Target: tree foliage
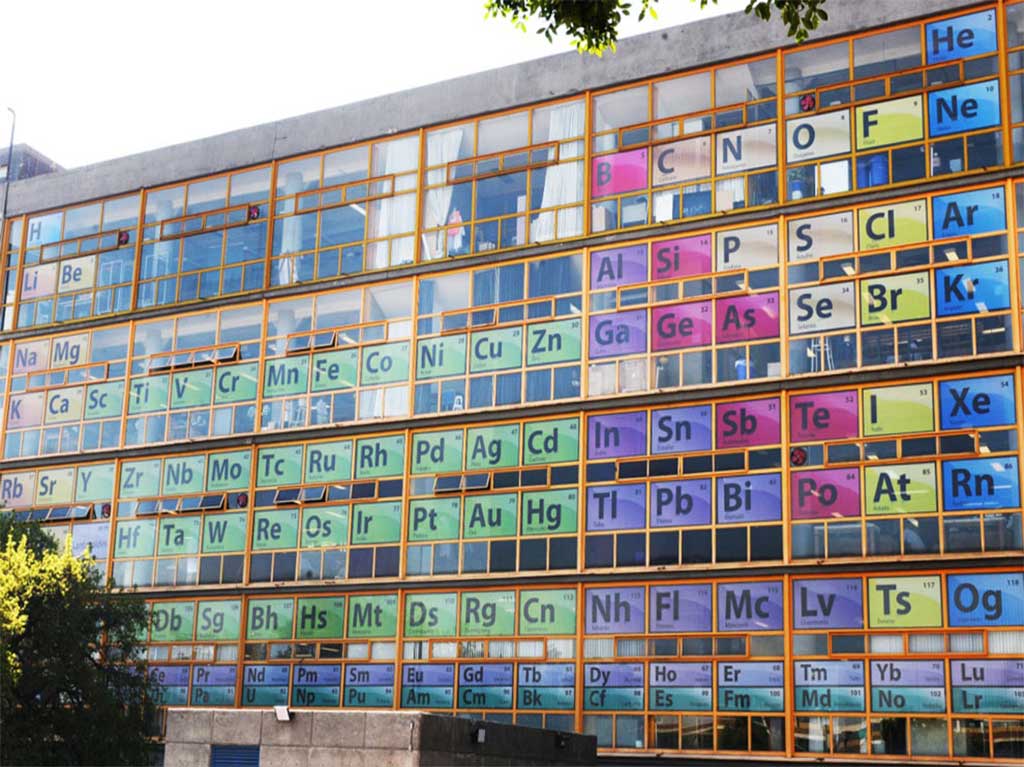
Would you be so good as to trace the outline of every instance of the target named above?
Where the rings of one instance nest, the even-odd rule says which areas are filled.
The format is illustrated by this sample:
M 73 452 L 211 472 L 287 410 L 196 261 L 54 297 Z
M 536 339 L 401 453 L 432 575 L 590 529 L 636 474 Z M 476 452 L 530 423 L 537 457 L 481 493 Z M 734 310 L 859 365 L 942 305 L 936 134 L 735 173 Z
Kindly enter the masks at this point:
M 579 51 L 600 55 L 606 50 L 614 50 L 620 22 L 633 11 L 633 4 L 625 0 L 486 0 L 485 9 L 489 18 L 504 17 L 526 32 L 528 20 L 536 18 L 543 23 L 537 31 L 551 41 L 554 36 L 563 31 L 571 38 Z M 800 43 L 828 17 L 823 7 L 827 0 L 747 0 L 746 12 L 769 22 L 776 10 L 787 27 L 788 35 Z M 655 7 L 658 0 L 639 0 L 639 19 L 643 20 L 647 15 L 656 18 Z M 698 3 L 702 9 L 712 4 L 716 4 L 718 0 L 689 0 Z
M 2 765 L 143 764 L 149 762 L 149 742 L 144 732 L 152 714 L 148 696 L 149 682 L 141 662 L 125 660 L 142 656 L 139 638 L 145 635 L 146 611 L 143 602 L 102 587 L 99 573 L 89 557 L 73 557 L 69 539 L 61 550 L 38 526 L 14 522 L 10 513 L 0 514 L 0 756 Z

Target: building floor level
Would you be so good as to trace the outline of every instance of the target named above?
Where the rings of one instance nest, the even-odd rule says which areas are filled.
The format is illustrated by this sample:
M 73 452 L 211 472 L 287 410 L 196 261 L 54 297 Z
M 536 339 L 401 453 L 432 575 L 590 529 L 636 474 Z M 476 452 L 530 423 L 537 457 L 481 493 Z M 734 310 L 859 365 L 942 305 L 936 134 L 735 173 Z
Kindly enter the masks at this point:
M 834 0 L 816 40 L 795 46 L 780 27 L 735 14 L 628 40 L 599 62 L 568 54 L 118 160 L 11 182 L 0 256 L 0 505 L 93 555 L 106 580 L 145 595 L 151 616 L 145 654 L 164 707 L 419 710 L 596 735 L 601 756 L 620 760 L 683 759 L 1024 764 L 1024 538 L 1020 487 L 1024 425 L 1024 1 Z

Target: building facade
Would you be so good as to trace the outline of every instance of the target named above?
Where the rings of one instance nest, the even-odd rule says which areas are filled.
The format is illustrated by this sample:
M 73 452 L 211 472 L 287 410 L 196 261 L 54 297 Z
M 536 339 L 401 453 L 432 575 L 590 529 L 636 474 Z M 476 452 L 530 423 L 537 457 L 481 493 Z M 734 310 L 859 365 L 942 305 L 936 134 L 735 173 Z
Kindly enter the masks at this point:
M 732 15 L 626 41 L 603 62 L 568 54 L 202 141 L 12 184 L 5 244 L 0 367 L 3 421 L 2 504 L 91 550 L 108 578 L 148 596 L 150 670 L 167 705 L 415 708 L 596 734 L 603 752 L 1024 763 L 1024 577 L 1020 486 L 1024 359 L 1020 260 L 1024 246 L 1024 2 L 880 1 L 836 5 L 819 41 L 792 47 L 778 27 Z

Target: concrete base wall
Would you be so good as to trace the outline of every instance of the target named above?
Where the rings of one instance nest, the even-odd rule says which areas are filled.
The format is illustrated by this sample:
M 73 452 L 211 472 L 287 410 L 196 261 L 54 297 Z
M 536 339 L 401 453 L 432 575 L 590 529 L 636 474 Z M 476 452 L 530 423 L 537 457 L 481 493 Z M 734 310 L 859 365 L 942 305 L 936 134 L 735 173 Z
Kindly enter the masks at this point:
M 480 722 L 421 712 L 337 711 L 293 711 L 289 722 L 278 722 L 273 711 L 205 709 L 172 709 L 167 712 L 164 767 L 208 767 L 212 745 L 260 745 L 260 767 L 429 767 L 445 765 L 487 766 L 593 764 L 597 758 L 595 737 L 488 722 Z M 477 743 L 474 735 L 478 726 L 484 729 L 484 744 Z

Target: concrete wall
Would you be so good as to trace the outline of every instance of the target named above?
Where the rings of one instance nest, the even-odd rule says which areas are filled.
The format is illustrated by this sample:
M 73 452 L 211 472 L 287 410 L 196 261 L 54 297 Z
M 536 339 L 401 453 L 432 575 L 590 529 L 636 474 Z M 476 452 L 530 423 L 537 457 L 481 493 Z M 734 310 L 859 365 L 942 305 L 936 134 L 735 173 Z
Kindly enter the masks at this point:
M 487 766 L 538 765 L 588 765 L 596 762 L 596 737 L 565 733 L 562 737 L 565 746 L 559 747 L 559 734 L 554 731 L 484 722 L 485 743 L 473 743 L 474 721 L 420 712 L 332 711 L 292 711 L 290 722 L 278 722 L 272 710 L 170 709 L 167 713 L 164 767 L 209 767 L 211 745 L 260 745 L 260 767 L 429 767 L 445 765 Z
M 738 12 L 623 40 L 615 53 L 600 58 L 569 52 L 351 104 L 11 184 L 8 215 L 31 212 L 177 181 L 495 111 L 754 54 L 790 44 L 784 25 L 776 16 L 770 24 Z M 977 4 L 977 0 L 832 0 L 825 6 L 830 19 L 818 30 L 817 39 L 871 29 L 892 22 Z

